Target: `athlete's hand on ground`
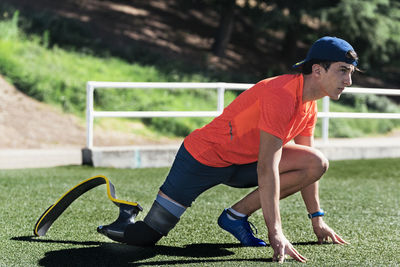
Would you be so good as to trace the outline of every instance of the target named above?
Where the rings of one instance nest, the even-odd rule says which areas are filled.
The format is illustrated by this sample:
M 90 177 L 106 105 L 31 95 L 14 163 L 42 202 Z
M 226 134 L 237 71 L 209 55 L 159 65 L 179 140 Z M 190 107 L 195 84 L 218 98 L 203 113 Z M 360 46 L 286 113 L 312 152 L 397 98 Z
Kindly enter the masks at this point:
M 321 217 L 317 217 L 312 219 L 312 223 L 314 232 L 316 235 L 318 239 L 318 243 L 321 244 L 324 242 L 328 242 L 330 238 L 334 244 L 350 244 L 347 242 L 338 235 L 323 221 Z
M 277 233 L 273 234 L 269 234 L 269 240 L 270 244 L 274 251 L 273 257 L 273 261 L 279 261 L 279 263 L 283 263 L 285 259 L 285 255 L 289 255 L 290 256 L 297 261 L 305 263 L 307 259 L 300 254 L 286 238 L 281 231 Z

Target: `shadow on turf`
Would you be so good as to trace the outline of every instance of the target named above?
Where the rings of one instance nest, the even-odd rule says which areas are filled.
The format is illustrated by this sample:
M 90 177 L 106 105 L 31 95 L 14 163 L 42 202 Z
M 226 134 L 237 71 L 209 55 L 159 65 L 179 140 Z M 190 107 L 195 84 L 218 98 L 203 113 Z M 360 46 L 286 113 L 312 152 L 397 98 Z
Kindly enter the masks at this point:
M 22 236 L 18 237 L 14 237 L 10 239 L 12 240 L 19 241 L 33 242 L 46 243 L 60 243 L 64 244 L 83 245 L 99 245 L 104 244 L 104 242 L 90 241 L 83 241 L 63 240 L 54 240 L 44 239 L 40 239 L 34 236 Z
M 181 247 L 157 245 L 153 247 L 138 247 L 115 243 L 69 241 L 57 240 L 49 240 L 37 239 L 32 236 L 13 237 L 11 240 L 31 242 L 56 243 L 60 243 L 89 246 L 94 247 L 88 247 L 58 250 L 46 252 L 45 257 L 39 260 L 38 265 L 43 266 L 139 266 L 158 266 L 162 265 L 208 263 L 229 262 L 271 262 L 272 259 L 261 258 L 245 259 L 228 258 L 222 259 L 217 257 L 226 257 L 234 255 L 235 253 L 227 249 L 232 248 L 237 248 L 242 246 L 236 243 L 234 244 L 229 243 L 215 244 L 206 243 L 198 244 L 191 244 Z M 174 259 L 161 261 L 144 261 L 158 255 L 174 257 Z M 186 259 L 176 259 L 176 257 L 186 257 Z
M 41 266 L 137 266 L 156 266 L 169 265 L 229 262 L 272 262 L 272 258 L 258 258 L 246 259 L 228 258 L 222 259 L 218 257 L 227 257 L 236 254 L 228 249 L 241 247 L 240 244 L 225 243 L 217 244 L 206 243 L 196 244 L 191 244 L 181 247 L 157 245 L 153 247 L 138 247 L 115 243 L 108 243 L 92 241 L 51 240 L 45 239 L 39 239 L 33 236 L 12 237 L 11 240 L 30 242 L 55 243 L 60 243 L 77 245 L 94 246 L 90 247 L 67 249 L 46 252 L 44 258 L 40 259 L 38 263 Z M 158 255 L 175 257 L 169 260 L 145 261 L 157 256 Z M 317 242 L 299 242 L 292 245 L 317 245 Z M 174 259 L 177 257 L 185 257 L 188 259 Z
M 74 265 L 85 266 L 147 266 L 173 265 L 186 264 L 209 263 L 245 261 L 258 262 L 269 262 L 273 259 L 258 258 L 254 259 L 234 259 L 230 258 L 224 259 L 220 259 L 217 257 L 225 257 L 234 255 L 234 252 L 227 250 L 227 248 L 241 247 L 237 244 L 192 244 L 182 247 L 165 246 L 159 245 L 152 247 L 137 247 L 113 243 L 108 243 L 97 247 L 70 249 L 47 252 L 44 258 L 39 261 L 39 266 L 70 266 Z M 170 260 L 145 261 L 158 255 L 175 257 Z M 186 257 L 183 259 L 176 259 L 176 257 Z

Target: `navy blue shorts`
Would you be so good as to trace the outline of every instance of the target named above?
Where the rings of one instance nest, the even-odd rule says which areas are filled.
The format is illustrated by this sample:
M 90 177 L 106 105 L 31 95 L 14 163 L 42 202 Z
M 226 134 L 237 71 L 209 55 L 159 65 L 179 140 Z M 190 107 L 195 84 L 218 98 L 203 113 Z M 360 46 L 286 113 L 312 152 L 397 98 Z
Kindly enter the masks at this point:
M 225 167 L 211 167 L 198 162 L 185 148 L 182 143 L 169 173 L 164 183 L 160 188 L 161 191 L 174 200 L 183 205 L 189 207 L 192 203 L 200 194 L 214 186 L 222 184 L 238 188 L 246 188 L 253 187 L 258 185 L 257 172 L 257 162 L 241 165 L 233 165 Z

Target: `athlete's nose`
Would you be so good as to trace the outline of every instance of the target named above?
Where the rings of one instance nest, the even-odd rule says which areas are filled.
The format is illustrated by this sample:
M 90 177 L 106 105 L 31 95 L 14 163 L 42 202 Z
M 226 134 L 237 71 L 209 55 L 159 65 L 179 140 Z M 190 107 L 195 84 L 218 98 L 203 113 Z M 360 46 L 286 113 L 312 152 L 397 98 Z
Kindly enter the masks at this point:
M 352 78 L 351 74 L 348 74 L 346 77 L 345 81 L 344 82 L 345 87 L 348 87 L 352 85 Z

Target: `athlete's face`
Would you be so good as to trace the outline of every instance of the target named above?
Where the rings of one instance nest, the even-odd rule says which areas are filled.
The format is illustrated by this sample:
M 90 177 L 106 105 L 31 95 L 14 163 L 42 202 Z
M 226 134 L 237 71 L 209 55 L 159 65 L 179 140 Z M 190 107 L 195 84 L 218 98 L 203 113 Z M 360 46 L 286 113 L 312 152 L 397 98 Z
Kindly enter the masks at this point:
M 331 64 L 328 70 L 326 71 L 322 67 L 321 74 L 321 89 L 325 95 L 329 97 L 334 100 L 338 100 L 345 87 L 351 86 L 352 82 L 352 75 L 354 72 L 355 68 L 352 64 L 348 64 L 344 62 L 336 62 Z

